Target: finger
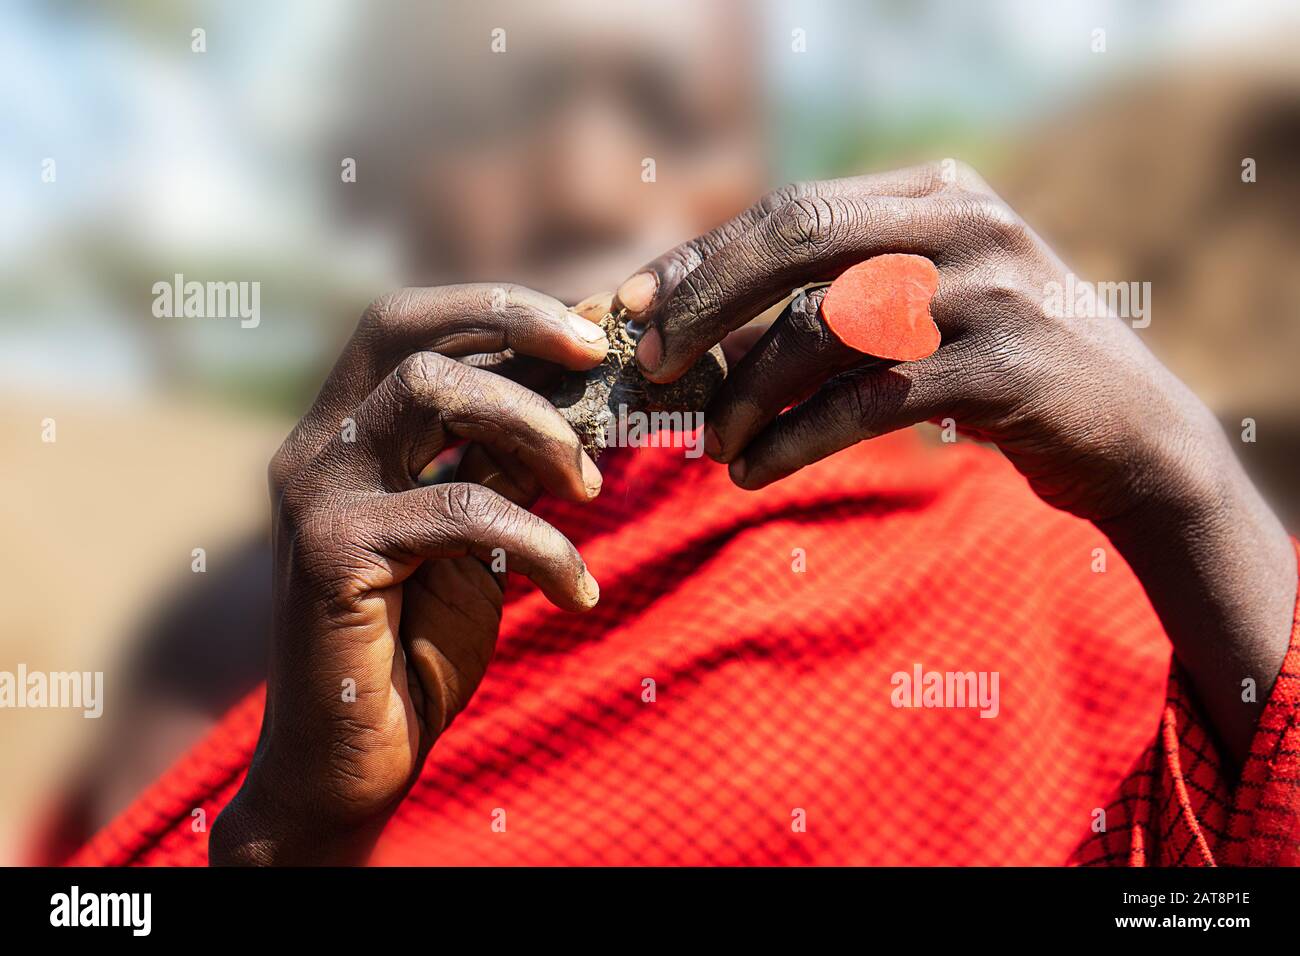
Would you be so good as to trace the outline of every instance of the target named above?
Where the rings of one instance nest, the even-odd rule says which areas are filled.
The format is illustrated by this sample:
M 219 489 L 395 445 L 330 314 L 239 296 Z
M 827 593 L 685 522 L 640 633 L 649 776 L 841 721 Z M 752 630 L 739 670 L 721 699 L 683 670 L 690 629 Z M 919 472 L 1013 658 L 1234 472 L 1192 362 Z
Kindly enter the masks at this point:
M 534 475 L 513 456 L 504 454 L 484 445 L 469 444 L 455 471 L 454 481 L 478 484 L 500 495 L 515 504 L 529 509 L 540 495 L 542 488 Z M 492 572 L 501 591 L 505 586 L 505 574 Z M 435 562 L 430 568 L 447 562 Z
M 762 337 L 772 325 L 773 320 L 764 321 L 761 317 L 729 333 L 720 344 L 728 364 L 728 369 L 737 365 Z
M 408 662 L 418 677 L 424 693 L 423 720 L 438 734 L 461 712 L 481 682 L 492 659 L 498 637 L 502 605 L 502 585 L 485 565 L 471 556 L 426 562 L 404 583 L 402 641 Z
M 924 196 L 943 188 L 947 181 L 940 165 L 927 164 L 887 172 L 816 182 L 790 184 L 769 193 L 737 216 L 704 234 L 680 245 L 644 266 L 620 286 L 614 301 L 615 308 L 626 307 L 634 319 L 644 322 L 665 303 L 681 281 L 711 255 L 733 240 L 743 235 L 777 209 L 796 199 L 849 195 L 872 196 Z
M 857 198 L 835 197 L 793 200 L 723 247 L 685 277 L 652 321 L 638 344 L 637 359 L 648 379 L 657 382 L 671 381 L 683 373 L 701 355 L 733 329 L 745 323 L 789 294 L 793 288 L 814 281 L 831 279 L 858 261 L 885 252 L 918 253 L 935 259 L 953 239 L 930 200 L 892 197 Z
M 340 421 L 350 414 L 406 356 L 422 349 L 456 357 L 508 351 L 579 371 L 599 364 L 609 348 L 601 329 L 568 310 L 560 301 L 523 287 L 505 284 L 471 284 L 403 290 L 380 298 L 369 307 L 312 406 L 282 447 L 277 471 L 290 472 L 317 453 L 338 430 Z
M 480 353 L 460 358 L 461 363 L 504 377 L 540 394 L 548 394 L 561 380 L 566 371 L 556 364 L 506 350 L 498 353 Z
M 361 544 L 389 561 L 395 582 L 404 580 L 422 560 L 471 555 L 490 564 L 504 553 L 506 568 L 529 577 L 557 607 L 572 610 L 587 610 L 599 600 L 599 587 L 574 545 L 551 525 L 488 489 L 469 483 L 449 483 L 371 498 L 359 505 L 355 525 L 363 530 Z
M 514 456 L 505 454 L 486 445 L 470 444 L 466 450 L 455 471 L 455 480 L 479 484 L 524 507 L 530 507 L 541 493 L 542 488 L 535 476 Z
M 590 368 L 603 357 L 608 348 L 603 332 L 550 296 L 516 285 L 483 283 L 426 288 L 406 289 L 376 301 L 361 324 L 369 341 L 395 363 L 414 350 L 427 350 L 455 356 L 510 350 L 577 370 Z
M 707 232 L 676 247 L 644 266 L 621 285 L 614 296 L 613 305 L 615 309 L 626 308 L 634 318 L 656 311 L 686 275 L 713 253 L 738 236 L 743 234 L 773 211 L 792 199 L 812 192 L 817 184 L 795 183 L 769 193 L 737 216 Z
M 582 449 L 576 434 L 555 408 L 537 394 L 509 380 L 431 352 L 418 352 L 404 360 L 356 411 L 357 439 L 353 446 L 333 445 L 344 456 L 394 491 L 413 487 L 422 469 L 454 437 L 491 446 L 500 453 L 514 457 L 533 473 L 548 492 L 571 500 L 586 501 L 600 492 L 600 472 Z
M 949 389 L 946 362 L 936 355 L 925 360 L 888 367 L 873 366 L 846 372 L 832 379 L 810 398 L 777 417 L 754 438 L 730 464 L 730 477 L 740 488 L 756 490 L 858 442 L 934 418 L 953 407 L 958 397 Z
M 615 311 L 613 303 L 614 293 L 608 292 L 602 292 L 588 297 L 573 307 L 572 311 L 591 322 L 599 324 L 605 315 Z
M 749 352 L 730 372 L 708 407 L 704 449 L 708 455 L 721 462 L 729 462 L 765 426 L 785 408 L 803 398 L 832 376 L 864 361 L 862 354 L 842 344 L 820 318 L 819 307 L 826 290 L 820 289 L 796 297 Z

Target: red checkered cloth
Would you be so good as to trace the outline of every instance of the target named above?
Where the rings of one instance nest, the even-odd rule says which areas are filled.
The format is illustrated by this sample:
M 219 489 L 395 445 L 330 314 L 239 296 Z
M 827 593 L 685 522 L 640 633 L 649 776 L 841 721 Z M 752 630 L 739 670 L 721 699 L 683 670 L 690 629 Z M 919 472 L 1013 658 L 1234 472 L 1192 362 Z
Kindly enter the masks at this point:
M 1229 778 L 1178 666 L 1171 673 L 1166 701 L 1155 738 L 1121 788 L 1119 797 L 1106 809 L 1106 827 L 1078 847 L 1070 862 L 1086 865 L 1175 866 L 1253 865 L 1270 866 L 1300 866 L 1300 613 L 1298 609 L 1289 648 L 1236 784 Z
M 609 454 L 603 495 L 588 507 L 548 500 L 541 512 L 577 543 L 603 587 L 600 607 L 586 616 L 555 611 L 527 581 L 512 579 L 496 661 L 467 709 L 434 748 L 422 775 L 387 827 L 376 853 L 378 863 L 467 864 L 832 864 L 1295 863 L 1300 810 L 1300 732 L 1297 728 L 1300 652 L 1292 646 L 1238 785 L 1228 783 L 1198 713 L 1170 668 L 1170 647 L 1136 578 L 1093 526 L 1044 506 L 998 454 L 971 444 L 928 446 L 911 431 L 861 445 L 756 494 L 734 489 L 721 466 L 683 459 L 681 449 L 649 448 Z M 204 864 L 208 845 L 198 808 L 210 823 L 239 786 L 260 730 L 261 690 L 235 707 L 214 731 L 71 859 L 76 864 Z M 896 675 L 922 672 L 998 673 L 997 715 L 983 718 L 978 707 L 900 707 Z M 1104 808 L 1107 829 L 1091 832 Z

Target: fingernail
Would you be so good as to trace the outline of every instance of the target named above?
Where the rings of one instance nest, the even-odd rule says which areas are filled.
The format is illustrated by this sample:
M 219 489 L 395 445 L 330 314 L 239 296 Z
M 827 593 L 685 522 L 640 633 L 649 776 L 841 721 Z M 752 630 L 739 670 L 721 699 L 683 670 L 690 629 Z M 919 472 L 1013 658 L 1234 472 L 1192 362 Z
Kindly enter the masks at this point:
M 729 467 L 730 474 L 733 481 L 737 484 L 742 484 L 746 476 L 748 466 L 746 460 L 742 457 L 734 460 Z
M 603 316 L 611 310 L 614 293 L 610 292 L 602 292 L 588 297 L 572 307 L 571 311 L 585 318 L 591 322 L 599 322 Z
M 593 607 L 598 603 L 600 595 L 600 589 L 598 583 L 588 570 L 584 566 L 583 579 L 581 583 L 583 601 L 588 608 Z
M 662 364 L 663 356 L 662 341 L 658 329 L 650 328 L 642 336 L 637 346 L 636 357 L 638 362 L 644 370 L 653 372 Z
M 706 425 L 704 429 L 704 451 L 710 457 L 716 459 L 720 456 L 721 450 L 720 441 L 716 433 L 711 425 Z
M 599 326 L 573 313 L 567 313 L 566 317 L 571 328 L 576 334 L 586 342 L 594 344 L 605 340 L 605 334 Z
M 653 272 L 643 272 L 635 275 L 623 283 L 617 291 L 617 298 L 628 310 L 634 313 L 643 311 L 651 304 L 658 286 L 658 278 Z
M 601 489 L 603 478 L 597 466 L 585 451 L 581 454 L 581 469 L 584 482 L 589 497 L 593 498 L 597 496 Z

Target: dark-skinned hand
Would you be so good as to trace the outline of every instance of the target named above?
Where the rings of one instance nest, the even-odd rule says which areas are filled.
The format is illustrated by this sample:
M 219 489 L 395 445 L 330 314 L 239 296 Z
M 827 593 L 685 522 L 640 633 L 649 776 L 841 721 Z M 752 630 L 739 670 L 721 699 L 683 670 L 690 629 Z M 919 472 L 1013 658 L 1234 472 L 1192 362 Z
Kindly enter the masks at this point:
M 272 653 L 262 734 L 246 782 L 214 826 L 209 853 L 213 863 L 342 863 L 363 861 L 384 822 L 408 790 L 430 749 L 478 687 L 494 651 L 502 608 L 501 567 L 525 574 L 559 607 L 579 612 L 595 605 L 599 592 L 580 555 L 566 537 L 522 507 L 540 490 L 581 503 L 598 495 L 601 477 L 569 426 L 546 400 L 514 379 L 542 379 L 546 370 L 587 368 L 599 363 L 608 346 L 600 330 L 548 296 L 513 286 L 469 285 L 406 291 L 382 298 L 369 308 L 314 404 L 283 445 L 270 466 L 275 568 Z M 415 478 L 444 448 L 471 441 L 458 481 L 422 487 Z
M 1149 352 L 1129 323 L 1118 317 L 1063 318 L 1048 307 L 1050 283 L 1066 284 L 1067 270 L 1042 241 L 969 167 L 946 163 L 842 180 L 794 184 L 769 194 L 736 218 L 665 253 L 622 284 L 616 300 L 644 330 L 636 356 L 648 378 L 660 382 L 675 379 L 705 350 L 806 284 L 830 280 L 857 262 L 883 253 L 911 253 L 931 258 L 941 276 L 930 310 L 943 335 L 940 349 L 927 359 L 900 364 L 876 361 L 843 346 L 817 316 L 818 292 L 795 298 L 734 369 L 706 412 L 706 453 L 728 465 L 735 484 L 758 489 L 858 442 L 927 420 L 952 419 L 958 429 L 997 445 L 1045 502 L 1098 524 L 1135 570 L 1231 755 L 1241 759 L 1288 645 L 1296 594 L 1295 554 L 1286 533 L 1243 473 L 1221 429 L 1205 406 Z M 1242 699 L 1247 678 L 1256 685 L 1255 701 Z

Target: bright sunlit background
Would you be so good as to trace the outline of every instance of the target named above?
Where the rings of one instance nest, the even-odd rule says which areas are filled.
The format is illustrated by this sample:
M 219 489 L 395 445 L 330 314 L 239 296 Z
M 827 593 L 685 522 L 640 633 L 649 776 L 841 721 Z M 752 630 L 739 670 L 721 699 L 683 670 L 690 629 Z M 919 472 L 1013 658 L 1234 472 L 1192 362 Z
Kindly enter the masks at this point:
M 649 257 L 737 212 L 771 186 L 954 156 L 970 161 L 1083 277 L 1153 283 L 1151 347 L 1234 428 L 1253 416 L 1262 437 L 1245 460 L 1296 527 L 1300 420 L 1297 216 L 1300 212 L 1300 8 L 1292 2 L 1223 3 L 912 0 L 765 2 L 378 3 L 353 0 L 90 2 L 8 2 L 0 16 L 0 521 L 1 669 L 106 670 L 106 717 L 96 722 L 58 711 L 0 711 L 0 863 L 19 860 L 35 841 L 76 840 L 118 810 L 256 678 L 266 589 L 264 468 L 368 300 L 398 285 L 479 280 L 519 281 L 572 301 L 616 284 Z M 188 279 L 261 282 L 261 322 L 154 317 L 152 286 L 179 273 Z M 201 546 L 225 597 L 220 608 L 192 600 L 191 550 Z M 1243 159 L 1256 159 L 1259 182 L 1242 183 Z M 641 182 L 643 158 L 656 159 L 657 182 Z M 506 51 L 491 51 L 493 28 L 505 29 Z M 342 181 L 343 160 L 356 160 L 356 183 Z M 42 442 L 44 420 L 55 419 L 57 442 Z

